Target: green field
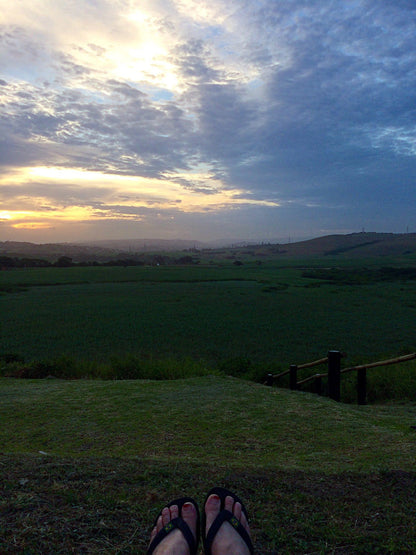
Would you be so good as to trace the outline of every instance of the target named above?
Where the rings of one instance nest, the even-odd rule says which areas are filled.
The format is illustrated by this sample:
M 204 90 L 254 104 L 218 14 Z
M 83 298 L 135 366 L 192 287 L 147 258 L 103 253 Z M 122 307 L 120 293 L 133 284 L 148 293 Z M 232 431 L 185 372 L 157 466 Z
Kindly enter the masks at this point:
M 239 267 L 78 268 L 26 269 L 0 273 L 0 288 L 12 290 L 0 296 L 1 329 L 0 352 L 16 352 L 28 360 L 51 358 L 64 354 L 103 361 L 113 354 L 130 353 L 156 357 L 191 357 L 212 364 L 234 357 L 243 357 L 256 362 L 301 363 L 325 355 L 328 349 L 346 351 L 351 361 L 371 359 L 388 354 L 395 355 L 414 348 L 416 333 L 416 281 L 377 282 L 364 285 L 333 284 L 302 277 L 303 269 L 267 265 Z
M 90 375 L 92 364 L 108 365 L 106 369 L 95 372 L 106 377 L 135 377 L 133 365 L 144 367 L 137 377 L 157 377 L 158 367 L 172 368 L 166 374 L 178 375 L 179 367 L 183 367 L 183 375 L 223 372 L 261 381 L 267 372 L 276 373 L 294 363 L 299 364 L 325 356 L 330 348 L 347 353 L 344 365 L 348 366 L 414 351 L 416 332 L 416 281 L 398 276 L 385 280 L 376 272 L 388 263 L 392 268 L 403 264 L 403 260 L 338 261 L 333 281 L 318 273 L 313 277 L 305 277 L 305 272 L 330 266 L 335 261 L 318 259 L 283 262 L 246 263 L 239 267 L 229 263 L 180 267 L 89 267 L 21 269 L 0 272 L 0 355 L 12 353 L 28 362 L 61 360 L 61 366 L 83 365 L 74 375 Z M 69 369 L 58 374 L 66 376 L 73 370 Z

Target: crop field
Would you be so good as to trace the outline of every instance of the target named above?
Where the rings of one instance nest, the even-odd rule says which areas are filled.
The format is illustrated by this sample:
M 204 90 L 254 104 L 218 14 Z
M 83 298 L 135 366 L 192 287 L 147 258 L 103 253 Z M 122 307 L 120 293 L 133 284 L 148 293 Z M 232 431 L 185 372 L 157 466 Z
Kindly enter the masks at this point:
M 386 355 L 396 355 L 414 348 L 416 333 L 416 281 L 373 282 L 355 285 L 303 277 L 304 269 L 270 265 L 257 266 L 122 268 L 56 268 L 14 270 L 0 273 L 0 304 L 1 322 L 0 353 L 16 353 L 28 360 L 45 359 L 66 355 L 78 358 L 104 361 L 113 355 L 130 354 L 158 358 L 193 358 L 212 366 L 229 359 L 241 358 L 256 362 L 281 364 L 300 363 L 324 356 L 328 349 L 337 349 L 348 353 L 349 363 Z

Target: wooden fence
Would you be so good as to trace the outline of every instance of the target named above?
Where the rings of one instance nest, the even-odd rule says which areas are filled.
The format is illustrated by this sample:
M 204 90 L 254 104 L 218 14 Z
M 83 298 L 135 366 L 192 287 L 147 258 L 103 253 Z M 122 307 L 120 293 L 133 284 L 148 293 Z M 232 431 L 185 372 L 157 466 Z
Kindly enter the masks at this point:
M 291 390 L 297 390 L 303 385 L 312 381 L 314 382 L 314 392 L 320 395 L 322 394 L 322 378 L 328 378 L 328 394 L 330 398 L 336 401 L 340 401 L 341 375 L 350 372 L 357 371 L 357 400 L 358 404 L 365 404 L 367 395 L 367 369 L 401 363 L 412 360 L 416 358 L 416 353 L 414 353 L 390 359 L 357 366 L 341 369 L 341 358 L 346 355 L 338 351 L 333 350 L 328 352 L 328 356 L 318 360 L 299 365 L 290 365 L 289 369 L 280 373 L 275 375 L 271 374 L 267 375 L 265 384 L 270 386 L 278 379 L 289 374 L 289 386 Z M 315 374 L 299 381 L 297 380 L 298 370 L 315 367 L 323 364 L 327 364 L 327 372 Z

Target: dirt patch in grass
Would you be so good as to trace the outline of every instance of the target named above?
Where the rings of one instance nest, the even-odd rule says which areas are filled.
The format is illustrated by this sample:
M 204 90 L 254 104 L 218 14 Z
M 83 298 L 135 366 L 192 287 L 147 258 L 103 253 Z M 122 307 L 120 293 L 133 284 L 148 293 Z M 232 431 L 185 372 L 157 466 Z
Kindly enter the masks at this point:
M 235 471 L 219 466 L 205 467 L 187 463 L 182 464 L 136 459 L 75 459 L 44 456 L 14 456 L 0 455 L 0 553 L 109 553 L 145 553 L 150 527 L 158 511 L 164 503 L 179 495 L 186 494 L 193 496 L 202 504 L 206 492 L 214 485 L 223 485 L 237 491 L 246 502 L 252 521 L 252 532 L 257 554 L 270 555 L 280 553 L 416 553 L 416 510 L 414 500 L 416 488 L 416 472 L 381 472 L 370 474 L 346 473 L 330 475 L 292 471 Z

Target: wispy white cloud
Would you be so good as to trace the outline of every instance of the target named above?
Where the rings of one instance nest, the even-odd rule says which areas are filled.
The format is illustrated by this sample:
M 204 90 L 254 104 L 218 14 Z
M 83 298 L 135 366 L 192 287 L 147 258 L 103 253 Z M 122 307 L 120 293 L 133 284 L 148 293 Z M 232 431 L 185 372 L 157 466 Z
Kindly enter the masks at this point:
M 1 214 L 9 214 L 21 201 L 33 213 L 19 218 L 46 217 L 40 207 L 65 209 L 68 216 L 83 207 L 83 218 L 136 219 L 149 225 L 153 215 L 173 212 L 179 234 L 199 232 L 189 215 L 240 210 L 241 215 L 251 208 L 254 222 L 258 210 L 265 210 L 263 222 L 273 221 L 279 236 L 287 225 L 305 226 L 304 217 L 308 218 L 308 230 L 321 229 L 322 211 L 331 205 L 337 214 L 334 225 L 339 226 L 340 212 L 351 229 L 375 207 L 403 198 L 392 193 L 398 188 L 410 191 L 403 208 L 406 215 L 416 200 L 411 191 L 416 164 L 414 91 L 416 87 L 414 38 L 416 31 L 414 2 L 357 0 L 353 2 L 327 0 L 317 3 L 301 0 L 283 3 L 269 0 L 141 0 L 75 0 L 69 3 L 50 0 L 0 1 L 1 44 L 0 53 L 0 154 L 2 201 Z M 50 168 L 56 178 L 39 173 L 34 182 L 35 168 Z M 69 184 L 67 171 L 80 172 Z M 93 186 L 85 178 L 94 175 Z M 378 226 L 386 222 L 381 213 Z M 219 228 L 212 218 L 214 234 Z M 232 218 L 235 229 L 242 228 Z

